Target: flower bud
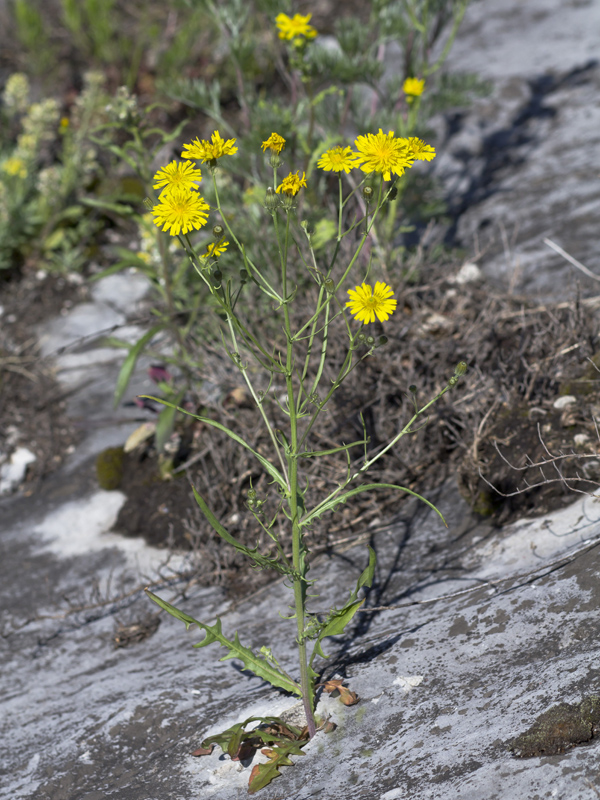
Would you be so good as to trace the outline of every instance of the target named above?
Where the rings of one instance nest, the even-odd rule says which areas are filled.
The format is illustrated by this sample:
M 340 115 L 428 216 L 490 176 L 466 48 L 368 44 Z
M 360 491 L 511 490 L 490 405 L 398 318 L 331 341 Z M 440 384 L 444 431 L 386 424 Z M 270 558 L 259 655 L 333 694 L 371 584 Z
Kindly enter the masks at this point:
M 380 336 L 378 342 L 378 346 L 382 346 L 386 344 L 388 340 L 389 339 L 385 336 Z
M 398 194 L 398 190 L 396 186 L 392 187 L 388 194 L 387 199 L 388 201 L 392 201 L 395 200 Z
M 373 188 L 370 186 L 365 186 L 362 191 L 363 197 L 367 203 L 371 202 L 373 198 L 374 192 Z
M 246 281 L 247 281 L 249 276 L 248 272 L 244 269 L 240 269 L 240 273 L 239 273 L 241 281 L 245 282 Z
M 330 278 L 329 278 L 324 281 L 324 286 L 327 292 L 331 294 L 335 291 L 335 282 Z
M 274 169 L 278 169 L 283 163 L 281 158 L 279 154 L 272 150 L 269 160 L 270 165 Z
M 222 272 L 219 270 L 215 270 L 213 274 L 212 273 L 212 278 L 215 284 L 216 285 L 220 285 L 223 277 Z
M 220 240 L 224 233 L 224 229 L 223 226 L 219 225 L 215 225 L 212 230 L 212 233 L 215 238 L 215 239 Z
M 413 384 L 409 386 L 409 392 L 413 393 L 411 394 L 416 394 L 417 390 L 417 386 Z
M 279 197 L 275 193 L 272 187 L 267 187 L 264 205 L 268 211 L 273 212 L 276 210 L 279 205 Z
M 460 361 L 455 368 L 455 376 L 459 377 L 465 374 L 467 370 L 467 363 L 463 361 Z
M 366 339 L 366 341 L 367 345 L 372 346 L 375 344 L 375 338 L 372 336 L 368 336 Z

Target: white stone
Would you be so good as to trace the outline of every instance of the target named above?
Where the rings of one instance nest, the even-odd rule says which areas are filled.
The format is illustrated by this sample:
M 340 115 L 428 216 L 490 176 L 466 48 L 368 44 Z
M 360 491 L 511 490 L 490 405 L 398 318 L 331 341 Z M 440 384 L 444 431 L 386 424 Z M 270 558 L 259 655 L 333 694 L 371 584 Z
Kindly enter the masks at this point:
M 0 467 L 0 494 L 5 494 L 10 492 L 20 484 L 25 476 L 28 465 L 36 460 L 36 456 L 31 451 L 23 447 L 19 447 L 13 452 L 9 460 Z
M 563 409 L 577 402 L 576 397 L 569 395 L 565 395 L 560 397 L 553 403 L 553 407 L 558 410 Z

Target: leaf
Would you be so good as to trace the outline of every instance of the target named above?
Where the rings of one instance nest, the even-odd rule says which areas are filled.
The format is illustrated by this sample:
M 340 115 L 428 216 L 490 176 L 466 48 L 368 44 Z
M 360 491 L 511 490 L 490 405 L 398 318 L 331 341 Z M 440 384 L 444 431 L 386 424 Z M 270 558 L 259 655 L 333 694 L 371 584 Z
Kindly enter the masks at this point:
M 146 589 L 147 596 L 160 607 L 176 618 L 184 622 L 187 630 L 192 625 L 196 625 L 206 633 L 204 640 L 193 646 L 197 648 L 205 647 L 215 642 L 226 648 L 228 652 L 220 661 L 236 658 L 243 662 L 244 668 L 249 670 L 259 677 L 276 687 L 301 697 L 302 691 L 300 685 L 278 670 L 248 648 L 241 645 L 236 631 L 233 642 L 223 635 L 221 628 L 221 621 L 218 617 L 215 626 L 207 625 L 194 619 Z
M 276 747 L 263 749 L 261 752 L 269 757 L 269 761 L 254 766 L 250 775 L 248 787 L 249 794 L 253 794 L 266 786 L 275 778 L 281 774 L 279 770 L 280 766 L 293 766 L 293 763 L 289 757 L 290 754 L 297 755 L 306 755 L 296 743 L 291 743 Z
M 175 408 L 171 407 L 165 407 L 159 414 L 156 424 L 155 446 L 156 450 L 159 454 L 163 452 L 165 444 L 167 443 L 173 431 L 175 422 L 176 412 Z M 181 392 L 177 399 L 177 403 L 181 401 L 184 392 Z
M 348 450 L 353 447 L 365 444 L 365 440 L 362 439 L 346 445 L 339 446 L 331 449 L 318 451 L 309 451 L 298 453 L 299 457 L 307 458 L 312 457 L 317 457 L 334 454 Z
M 407 493 L 415 497 L 423 502 L 433 510 L 441 519 L 447 527 L 447 524 L 442 514 L 432 503 L 422 496 L 415 492 L 405 487 L 398 485 L 383 483 L 374 483 L 356 487 L 340 495 L 335 496 L 325 500 L 314 508 L 308 515 L 301 520 L 301 526 L 309 525 L 313 520 L 321 516 L 325 511 L 332 510 L 340 503 L 344 503 L 351 497 L 362 492 L 385 488 L 397 489 Z
M 210 747 L 206 748 L 201 747 L 196 749 L 191 755 L 194 757 L 198 757 L 206 755 L 211 755 L 214 749 L 214 745 L 210 745 Z
M 310 662 L 312 664 L 315 655 L 319 655 L 324 658 L 329 658 L 323 652 L 321 646 L 321 641 L 328 636 L 340 635 L 364 602 L 364 599 L 347 603 L 340 611 L 333 610 L 328 617 L 316 640 Z
M 179 411 L 223 432 L 250 452 L 251 452 L 268 473 L 282 488 L 287 493 L 288 490 L 287 483 L 284 478 L 274 465 L 266 458 L 256 451 L 242 438 L 222 424 L 216 421 L 204 416 L 194 414 L 183 408 L 173 406 Z M 164 405 L 170 406 L 174 405 L 163 399 L 145 395 L 140 395 L 140 397 L 153 400 Z
M 128 216 L 132 215 L 135 211 L 131 206 L 119 203 L 93 198 L 82 198 L 80 202 L 84 205 L 112 212 L 121 215 Z
M 338 690 L 340 696 L 339 698 L 342 703 L 347 706 L 353 705 L 359 702 L 360 699 L 356 693 L 343 686 L 343 680 L 330 680 L 322 684 L 324 691 L 330 694 Z
M 132 451 L 139 445 L 148 439 L 154 434 L 156 427 L 156 421 L 148 421 L 139 426 L 127 439 L 123 448 L 125 453 L 128 453 Z
M 371 587 L 374 576 L 376 561 L 376 552 L 368 545 L 369 555 L 369 563 L 358 579 L 356 587 L 354 591 L 351 595 L 351 600 L 355 600 L 359 591 L 363 586 Z
M 215 516 L 193 485 L 192 486 L 194 496 L 202 512 L 215 531 L 221 538 L 250 559 L 254 561 L 257 567 L 272 569 L 280 573 L 292 576 L 296 575 L 295 571 L 290 567 L 278 560 L 264 556 L 258 552 L 258 548 L 250 549 L 244 545 L 224 528 L 224 527 Z
M 126 390 L 139 357 L 145 347 L 159 331 L 165 327 L 162 323 L 153 327 L 142 336 L 135 344 L 131 346 L 128 354 L 123 363 L 120 370 L 115 389 L 114 402 L 114 407 L 116 408 Z

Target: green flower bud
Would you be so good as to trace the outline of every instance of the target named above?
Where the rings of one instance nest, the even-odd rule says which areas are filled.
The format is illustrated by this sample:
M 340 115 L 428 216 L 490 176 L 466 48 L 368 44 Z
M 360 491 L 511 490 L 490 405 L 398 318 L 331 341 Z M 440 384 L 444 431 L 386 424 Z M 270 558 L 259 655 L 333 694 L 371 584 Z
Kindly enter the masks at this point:
M 240 273 L 239 273 L 241 281 L 244 282 L 248 280 L 249 276 L 248 272 L 244 269 L 240 269 Z
M 389 339 L 385 336 L 380 336 L 378 342 L 378 346 L 382 346 L 386 344 L 388 340 Z
M 388 201 L 392 201 L 395 200 L 398 194 L 398 190 L 395 185 L 390 191 L 387 198 Z
M 463 361 L 460 361 L 455 368 L 455 376 L 459 377 L 465 374 L 467 370 L 467 363 Z
M 215 225 L 212 230 L 213 235 L 217 240 L 221 239 L 224 233 L 224 230 L 223 226 L 219 225 Z
M 373 198 L 374 191 L 372 187 L 370 186 L 365 186 L 362 191 L 363 197 L 367 203 L 371 202 Z
M 418 390 L 416 385 L 410 385 L 409 388 L 409 392 L 413 393 L 411 394 L 416 394 L 416 393 Z
M 271 154 L 269 160 L 270 164 L 273 169 L 278 169 L 283 163 L 281 158 L 279 154 L 271 150 Z
M 366 343 L 370 346 L 374 345 L 375 343 L 375 338 L 372 336 L 368 336 L 366 339 Z
M 327 292 L 332 293 L 335 291 L 335 283 L 331 278 L 324 280 L 324 286 Z
M 280 204 L 279 198 L 275 193 L 272 187 L 267 187 L 264 205 L 268 211 L 272 212 L 276 210 Z
M 223 277 L 222 272 L 219 270 L 215 270 L 213 274 L 212 275 L 213 280 L 215 283 L 215 285 L 220 285 L 221 282 Z

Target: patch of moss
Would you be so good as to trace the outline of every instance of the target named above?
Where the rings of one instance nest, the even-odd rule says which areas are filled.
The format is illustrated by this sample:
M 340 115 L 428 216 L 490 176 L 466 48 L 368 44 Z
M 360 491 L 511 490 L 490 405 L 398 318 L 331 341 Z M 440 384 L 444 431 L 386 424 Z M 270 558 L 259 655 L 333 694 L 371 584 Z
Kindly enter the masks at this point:
M 99 454 L 96 460 L 96 473 L 98 482 L 101 488 L 107 490 L 114 490 L 120 487 L 123 475 L 124 450 L 123 447 L 113 447 L 106 449 Z
M 578 705 L 559 703 L 539 716 L 531 727 L 524 733 L 509 742 L 509 748 L 517 757 L 530 757 L 559 754 L 576 745 L 589 741 L 600 733 L 600 696 L 589 696 Z

